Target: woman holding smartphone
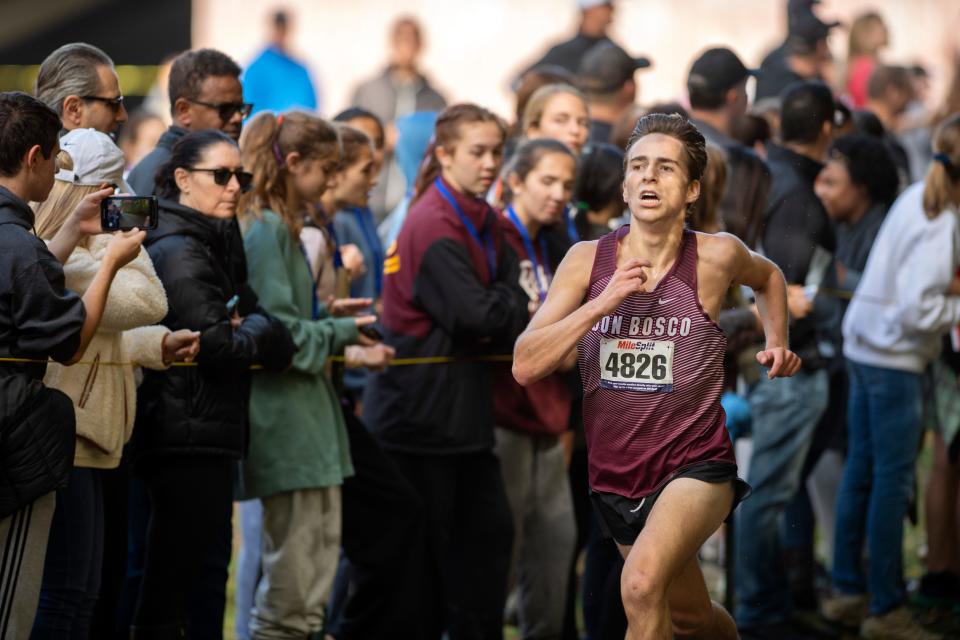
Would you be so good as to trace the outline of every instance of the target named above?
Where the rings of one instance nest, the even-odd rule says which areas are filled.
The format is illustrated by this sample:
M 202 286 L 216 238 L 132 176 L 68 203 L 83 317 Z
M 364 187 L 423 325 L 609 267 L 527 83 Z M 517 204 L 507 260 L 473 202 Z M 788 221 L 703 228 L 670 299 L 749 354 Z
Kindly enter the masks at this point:
M 241 192 L 251 184 L 252 176 L 243 169 L 237 144 L 220 131 L 210 130 L 187 134 L 173 147 L 171 160 L 158 172 L 157 183 L 160 206 L 159 228 L 148 233 L 145 245 L 168 295 L 168 312 L 163 324 L 175 330 L 186 326 L 200 332 L 200 349 L 195 367 L 176 368 L 165 372 L 147 372 L 139 393 L 138 418 L 134 440 L 137 473 L 141 476 L 152 502 L 142 581 L 131 638 L 183 637 L 189 625 L 185 608 L 186 586 L 193 583 L 210 548 L 216 545 L 217 535 L 228 525 L 231 514 L 236 461 L 247 451 L 247 412 L 252 364 L 275 371 L 287 368 L 294 348 L 284 324 L 264 312 L 244 280 L 245 265 L 239 264 L 228 245 L 227 227 L 232 224 Z
M 141 248 L 136 258 L 118 270 L 110 290 L 101 323 L 90 344 L 83 362 L 69 367 L 53 362 L 47 368 L 44 383 L 67 394 L 72 399 L 77 419 L 76 452 L 68 485 L 58 491 L 45 565 L 39 605 L 31 638 L 88 638 L 91 618 L 99 592 L 104 536 L 102 470 L 118 467 L 123 447 L 132 433 L 136 397 L 135 366 L 166 370 L 173 362 L 194 357 L 199 346 L 198 334 L 186 329 L 173 332 L 158 323 L 167 313 L 166 296 L 146 251 Z M 46 202 L 33 204 L 37 235 L 49 243 L 81 200 L 107 184 L 122 184 L 123 156 L 110 137 L 93 129 L 75 129 L 60 139 L 62 153 L 54 187 Z M 82 239 L 63 266 L 67 288 L 83 295 L 101 268 L 114 235 L 104 234 Z M 144 234 L 130 231 L 130 239 Z

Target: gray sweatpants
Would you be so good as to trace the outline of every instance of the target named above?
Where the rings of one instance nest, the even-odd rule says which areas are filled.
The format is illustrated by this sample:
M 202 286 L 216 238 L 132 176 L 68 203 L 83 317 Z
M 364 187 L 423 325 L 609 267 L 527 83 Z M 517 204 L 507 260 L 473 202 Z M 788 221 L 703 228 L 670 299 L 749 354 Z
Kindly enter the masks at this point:
M 341 487 L 333 487 L 297 490 L 262 498 L 263 518 L 261 545 L 261 562 L 263 574 L 256 591 L 254 609 L 250 622 L 251 637 L 255 640 L 304 638 L 323 629 L 324 615 L 338 563 L 341 537 Z
M 520 634 L 522 638 L 541 640 L 558 638 L 562 635 L 569 572 L 576 541 L 576 528 L 572 499 L 562 447 L 557 437 L 531 435 L 497 427 L 495 453 L 499 459 L 507 495 L 513 515 L 515 526 L 511 581 L 517 587 Z
M 49 533 L 55 505 L 55 493 L 51 492 L 37 499 L 32 503 L 0 521 L 0 640 L 21 640 L 29 637 L 37 608 Z

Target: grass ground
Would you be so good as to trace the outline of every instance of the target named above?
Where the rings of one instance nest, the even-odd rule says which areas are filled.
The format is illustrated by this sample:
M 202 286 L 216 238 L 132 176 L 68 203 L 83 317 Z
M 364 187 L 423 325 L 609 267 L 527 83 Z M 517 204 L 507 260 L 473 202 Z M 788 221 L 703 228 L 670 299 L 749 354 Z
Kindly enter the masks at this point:
M 932 467 L 930 442 L 926 442 L 918 461 L 918 494 L 919 517 L 917 526 L 906 523 L 904 542 L 904 573 L 908 584 L 915 583 L 923 573 L 926 553 L 926 540 L 924 528 L 923 500 L 926 480 Z M 240 544 L 239 531 L 235 528 L 239 520 L 235 512 L 234 562 L 231 562 L 228 585 L 227 608 L 224 624 L 224 640 L 236 640 L 234 629 L 235 610 L 234 605 L 235 567 L 236 552 Z M 960 639 L 960 629 L 957 625 L 956 616 L 944 611 L 926 611 L 921 613 L 925 620 L 947 634 L 947 638 Z M 705 573 L 714 598 L 722 601 L 724 585 L 722 569 L 705 563 Z M 518 640 L 519 636 L 515 627 L 508 625 L 505 629 L 505 640 Z M 828 563 L 821 544 L 819 552 L 821 562 L 826 566 Z M 582 629 L 582 613 L 578 604 L 578 620 Z M 848 635 L 843 640 L 853 640 L 858 636 Z

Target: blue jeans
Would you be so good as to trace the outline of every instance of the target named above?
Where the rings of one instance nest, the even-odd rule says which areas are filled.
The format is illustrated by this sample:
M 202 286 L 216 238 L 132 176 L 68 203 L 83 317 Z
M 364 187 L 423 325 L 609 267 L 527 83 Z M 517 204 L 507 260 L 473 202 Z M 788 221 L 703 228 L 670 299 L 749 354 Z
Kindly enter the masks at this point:
M 35 640 L 50 638 L 59 640 L 86 639 L 90 637 L 90 629 L 93 612 L 99 592 L 102 564 L 104 526 L 100 470 L 89 468 L 73 468 L 66 487 L 56 491 L 56 505 L 50 530 L 38 609 L 31 636 Z
M 765 370 L 749 398 L 752 414 L 752 433 L 753 453 L 749 467 L 748 482 L 752 488 L 752 495 L 739 506 L 736 547 L 737 560 L 736 587 L 738 602 L 736 614 L 737 625 L 744 627 L 775 624 L 788 620 L 793 611 L 786 571 L 782 567 L 782 521 L 785 508 L 798 491 L 801 482 L 803 466 L 812 441 L 814 432 L 828 403 L 828 373 L 824 370 L 811 372 L 801 371 L 792 377 L 768 380 Z
M 838 496 L 834 564 L 832 575 L 834 586 L 840 593 L 853 594 L 871 593 L 870 612 L 875 615 L 885 613 L 901 605 L 905 595 L 902 572 L 903 521 L 908 509 L 921 433 L 922 374 L 869 366 L 849 361 L 850 391 L 848 414 L 849 443 L 846 465 Z M 863 575 L 862 554 L 865 540 L 868 544 L 869 580 Z
M 254 598 L 261 575 L 261 540 L 263 524 L 263 507 L 259 498 L 238 502 L 242 543 L 238 553 L 235 582 L 235 633 L 238 640 L 250 640 L 251 636 L 249 626 L 251 615 L 254 605 Z

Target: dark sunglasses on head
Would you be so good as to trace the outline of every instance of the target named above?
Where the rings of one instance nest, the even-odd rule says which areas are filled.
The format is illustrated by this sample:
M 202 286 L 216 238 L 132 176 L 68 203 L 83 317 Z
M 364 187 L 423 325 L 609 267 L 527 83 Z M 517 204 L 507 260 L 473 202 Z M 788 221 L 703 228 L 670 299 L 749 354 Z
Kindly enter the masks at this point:
M 253 174 L 241 169 L 233 170 L 225 168 L 203 168 L 187 167 L 186 171 L 211 173 L 215 184 L 221 186 L 225 186 L 229 183 L 231 176 L 235 176 L 240 187 L 244 191 L 249 190 L 253 179 Z
M 247 118 L 252 111 L 254 105 L 251 103 L 235 102 L 217 103 L 210 103 L 197 100 L 190 100 L 190 102 L 213 109 L 218 111 L 220 119 L 225 123 L 229 121 L 236 113 L 240 113 L 242 118 Z
M 124 102 L 124 98 L 122 95 L 114 98 L 110 98 L 98 96 L 81 96 L 81 99 L 89 101 L 96 101 L 103 102 L 115 111 L 118 111 Z

